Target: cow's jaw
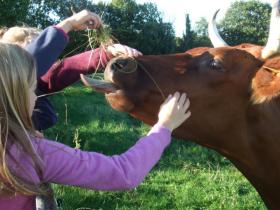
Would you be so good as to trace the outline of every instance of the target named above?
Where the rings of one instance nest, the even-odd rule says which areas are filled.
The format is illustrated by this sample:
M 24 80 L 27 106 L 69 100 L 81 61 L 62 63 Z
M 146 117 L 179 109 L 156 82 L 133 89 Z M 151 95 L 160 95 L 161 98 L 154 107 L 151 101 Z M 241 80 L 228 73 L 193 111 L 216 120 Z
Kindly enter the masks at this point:
M 123 90 L 115 84 L 112 80 L 112 78 L 106 78 L 106 80 L 98 80 L 81 74 L 81 79 L 84 84 L 92 88 L 96 91 L 99 92 L 104 93 L 107 100 L 110 103 L 111 107 L 119 111 L 125 112 L 129 112 L 134 108 L 134 104 L 131 100 L 130 101 L 126 95 L 125 91 Z

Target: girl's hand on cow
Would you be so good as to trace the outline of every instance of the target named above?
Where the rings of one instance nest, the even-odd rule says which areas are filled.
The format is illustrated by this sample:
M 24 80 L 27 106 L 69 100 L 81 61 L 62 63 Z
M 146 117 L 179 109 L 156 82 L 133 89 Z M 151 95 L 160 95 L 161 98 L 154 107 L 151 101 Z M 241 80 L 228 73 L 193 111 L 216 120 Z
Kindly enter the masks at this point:
M 106 50 L 108 57 L 115 57 L 120 55 L 124 55 L 132 57 L 136 57 L 141 55 L 143 54 L 139 51 L 135 49 L 125 45 L 119 44 L 114 44 L 107 47 Z
M 93 29 L 100 28 L 98 27 L 102 26 L 102 21 L 100 17 L 98 15 L 87 10 L 82 10 L 81 12 L 73 14 L 72 16 L 64 20 L 58 24 L 57 25 L 58 27 L 62 29 L 67 33 L 73 30 L 78 30 Z
M 190 101 L 187 97 L 186 93 L 181 94 L 181 96 L 179 92 L 177 92 L 173 95 L 169 95 L 165 102 L 161 105 L 160 110 L 158 116 L 158 124 L 159 124 L 169 129 L 171 132 L 178 127 L 187 119 L 190 117 L 191 113 L 188 109 L 190 105 Z

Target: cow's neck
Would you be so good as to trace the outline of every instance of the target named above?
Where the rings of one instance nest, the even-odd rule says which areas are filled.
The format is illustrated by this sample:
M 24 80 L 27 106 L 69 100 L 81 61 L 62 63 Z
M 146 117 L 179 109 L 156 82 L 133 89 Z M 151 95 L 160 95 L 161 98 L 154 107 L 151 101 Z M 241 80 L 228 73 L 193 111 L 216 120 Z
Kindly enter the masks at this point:
M 280 195 L 280 162 L 279 164 L 280 156 L 280 104 L 280 100 L 275 98 L 273 101 L 259 105 L 254 106 L 251 111 L 253 116 L 249 116 L 250 127 L 250 131 L 252 135 L 252 139 L 250 141 L 250 145 L 254 153 L 254 157 L 256 161 L 256 168 L 255 170 L 258 175 L 260 175 L 259 180 L 254 184 L 262 196 L 262 197 L 270 209 L 280 209 L 279 193 Z
M 209 122 L 211 121 L 202 117 L 195 122 L 191 119 L 184 124 L 181 128 L 177 129 L 174 133 L 176 137 L 186 139 L 192 139 L 199 144 L 215 150 L 227 158 L 243 173 L 256 189 L 259 193 L 269 209 L 280 209 L 279 193 L 280 185 L 280 168 L 278 163 L 280 159 L 280 110 L 280 105 L 271 107 L 271 105 L 267 107 L 259 106 L 250 107 L 249 110 L 239 110 L 239 117 L 235 114 L 228 116 L 221 116 L 213 115 L 217 118 L 224 118 L 233 120 L 228 125 L 215 123 L 211 122 L 217 128 L 229 128 L 224 130 L 213 130 L 210 124 L 201 127 L 201 122 Z M 142 111 L 136 110 L 132 115 L 148 124 L 153 125 L 156 121 L 156 110 L 146 110 Z M 193 139 L 187 136 L 192 133 Z M 268 110 L 267 112 L 262 109 Z
M 215 139 L 209 139 L 205 136 L 206 141 L 197 142 L 203 145 L 214 149 L 230 160 L 247 178 L 253 185 L 259 193 L 269 209 L 280 209 L 280 203 L 279 197 L 280 191 L 280 163 L 279 165 L 280 155 L 280 105 L 276 103 L 272 104 L 260 105 L 251 108 L 248 112 L 245 120 L 235 123 L 236 127 L 230 131 L 227 135 L 217 135 Z

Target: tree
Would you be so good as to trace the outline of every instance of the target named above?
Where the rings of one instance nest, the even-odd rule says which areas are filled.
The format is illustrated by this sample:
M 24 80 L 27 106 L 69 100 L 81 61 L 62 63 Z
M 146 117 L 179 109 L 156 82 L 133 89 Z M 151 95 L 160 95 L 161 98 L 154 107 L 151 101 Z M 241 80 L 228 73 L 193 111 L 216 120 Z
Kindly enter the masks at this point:
M 24 23 L 25 21 L 26 23 L 26 17 L 28 13 L 28 9 L 30 2 L 29 0 L 19 0 L 15 1 L 7 0 L 0 0 L 0 12 L 1 10 L 0 17 L 0 26 L 6 26 L 8 27 Z
M 266 42 L 268 33 L 270 12 L 271 12 L 271 8 L 269 4 L 264 4 L 257 0 L 251 0 L 246 2 L 240 1 L 234 2 L 230 7 L 220 25 L 220 33 L 223 38 L 228 44 L 232 45 L 236 45 L 242 43 L 251 43 L 263 45 Z
M 207 38 L 208 34 L 208 23 L 205 17 L 201 17 L 195 24 L 195 31 L 198 36 L 206 36 Z
M 185 31 L 182 38 L 177 38 L 176 43 L 177 41 L 177 51 L 181 52 L 185 51 L 194 47 L 194 40 L 196 35 L 192 29 L 189 14 L 186 14 L 185 19 Z
M 111 29 L 112 35 L 121 43 L 137 48 L 145 54 L 166 54 L 174 51 L 175 47 L 175 33 L 171 24 L 163 21 L 161 13 L 158 10 L 155 4 L 148 3 L 142 4 L 138 4 L 133 0 L 113 0 L 109 3 L 105 3 L 101 2 L 97 4 L 92 3 L 90 0 L 66 0 L 62 1 L 48 0 L 19 0 L 17 4 L 21 4 L 25 2 L 25 7 L 20 8 L 14 7 L 16 11 L 11 22 L 8 26 L 15 25 L 16 21 L 19 21 L 18 17 L 16 13 L 22 14 L 20 21 L 24 22 L 31 26 L 42 28 L 55 24 L 63 19 L 72 15 L 71 7 L 73 7 L 75 11 L 79 11 L 83 9 L 87 9 L 100 15 L 104 21 Z M 88 41 L 87 32 L 83 34 L 79 32 L 80 33 L 71 32 L 71 43 L 67 46 L 67 51 L 73 51 L 76 53 L 82 50 L 85 50 L 84 45 Z M 2 1 L 6 3 L 1 5 L 4 11 L 4 5 L 6 9 L 13 5 L 12 1 Z M 77 50 L 78 46 L 81 48 Z M 21 13 L 17 11 L 22 11 Z M 3 19 L 8 19 L 4 17 Z
M 196 35 L 195 38 L 194 43 L 194 47 L 211 47 L 212 45 L 210 40 L 208 36 L 208 23 L 206 19 L 207 18 L 201 17 L 200 20 L 195 23 L 195 29 L 194 31 Z
M 194 40 L 195 34 L 192 29 L 190 19 L 189 14 L 186 14 L 185 32 L 183 35 L 183 43 L 182 47 L 185 49 L 189 49 L 193 48 L 194 44 Z
M 106 13 L 108 16 L 103 16 L 104 20 L 109 24 L 112 29 L 113 34 L 121 43 L 125 43 L 138 49 L 145 54 L 164 54 L 169 53 L 174 51 L 175 47 L 175 33 L 173 28 L 170 23 L 164 23 L 162 19 L 161 14 L 158 10 L 155 4 L 149 3 L 142 4 L 138 4 L 133 0 L 113 0 L 111 4 L 107 5 L 107 9 L 110 9 L 110 12 Z
M 34 26 L 44 28 L 50 25 L 57 23 L 62 20 L 72 15 L 73 13 L 71 9 L 72 7 L 75 11 L 79 11 L 83 9 L 87 9 L 95 11 L 95 7 L 93 8 L 92 9 L 93 5 L 90 1 L 86 0 L 65 0 L 61 1 L 49 0 L 30 0 L 28 17 L 27 18 L 28 23 L 33 25 Z
M 113 36 L 116 37 L 119 42 L 134 47 L 138 49 L 145 54 L 164 54 L 169 53 L 174 51 L 175 47 L 175 33 L 173 28 L 171 24 L 163 22 L 161 15 L 157 8 L 155 4 L 149 3 L 142 4 L 138 4 L 133 0 L 114 0 L 108 4 L 101 3 L 95 6 L 99 8 L 102 15 L 102 18 L 106 24 L 110 26 Z

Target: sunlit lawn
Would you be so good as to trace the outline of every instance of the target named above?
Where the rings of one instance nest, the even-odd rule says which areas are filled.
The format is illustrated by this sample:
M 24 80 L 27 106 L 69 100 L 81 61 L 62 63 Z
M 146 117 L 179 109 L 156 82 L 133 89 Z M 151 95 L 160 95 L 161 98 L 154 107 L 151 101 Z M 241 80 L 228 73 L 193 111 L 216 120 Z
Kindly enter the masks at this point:
M 226 209 L 266 209 L 258 194 L 245 178 L 234 168 L 230 162 L 213 151 L 199 146 L 189 142 L 185 142 L 173 139 L 171 146 L 165 152 L 161 160 L 144 181 L 141 185 L 133 190 L 124 192 L 106 192 L 86 190 L 80 188 L 64 186 L 55 186 L 56 195 L 62 202 L 62 210 L 87 209 L 102 209 L 106 210 L 117 209 L 141 209 L 143 210 L 154 209 L 162 210 L 167 209 Z M 121 113 L 111 109 L 104 99 L 103 95 L 91 91 L 79 84 L 65 90 L 63 94 L 52 96 L 51 99 L 59 115 L 59 121 L 57 125 L 45 133 L 48 138 L 57 140 L 73 147 L 78 146 L 84 150 L 100 152 L 108 155 L 119 154 L 125 151 L 135 143 L 138 139 L 149 131 L 149 127 L 131 117 L 125 113 Z

